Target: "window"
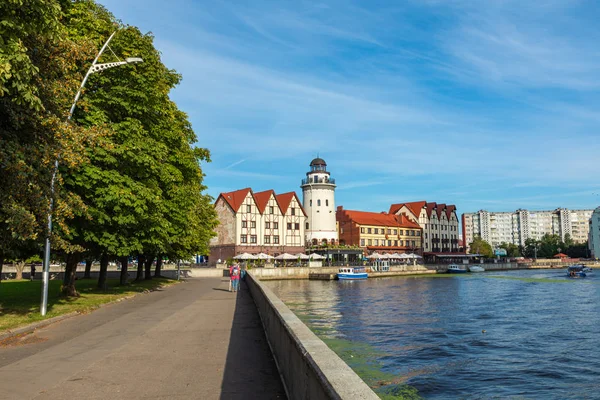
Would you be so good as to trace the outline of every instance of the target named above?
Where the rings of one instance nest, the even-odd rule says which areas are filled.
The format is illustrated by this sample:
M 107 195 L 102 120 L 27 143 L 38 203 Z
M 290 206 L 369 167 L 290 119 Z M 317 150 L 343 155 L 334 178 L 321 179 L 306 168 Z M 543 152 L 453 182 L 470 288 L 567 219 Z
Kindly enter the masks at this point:
M 264 243 L 266 244 L 270 244 L 270 236 L 266 235 L 264 237 Z
M 367 233 L 370 234 L 372 233 L 372 229 L 371 228 L 367 228 Z
M 312 207 L 312 198 L 309 202 L 309 206 Z
M 379 233 L 379 229 L 378 228 L 374 228 L 374 234 L 378 234 Z
M 426 239 L 427 239 L 428 236 L 426 232 L 424 235 L 425 240 Z
M 411 242 L 411 246 L 414 247 L 415 247 L 415 242 L 413 239 Z
M 251 205 L 247 205 L 246 210 L 247 208 L 247 213 L 251 213 L 252 211 L 252 207 Z
M 360 233 L 365 233 L 365 228 L 363 227 L 360 228 Z
M 295 215 L 295 209 L 293 206 L 291 209 L 291 215 Z
M 270 222 L 265 222 L 265 229 L 270 229 Z
M 250 243 L 257 243 L 257 236 L 255 235 L 251 235 L 250 238 Z
M 402 240 L 400 240 L 399 243 L 400 246 L 404 246 L 404 241 Z
M 388 240 L 387 244 L 390 248 L 392 245 L 392 241 L 390 240 Z
M 274 236 L 273 237 L 273 243 L 275 244 L 279 244 L 279 237 L 280 236 L 276 235 Z
M 398 246 L 398 240 L 394 240 L 394 246 Z
M 368 239 L 368 245 L 371 246 L 372 244 L 372 240 L 370 239 Z
M 379 240 L 377 239 L 374 240 L 374 245 L 377 246 L 379 245 Z
M 421 231 L 416 231 L 416 236 L 420 237 L 421 235 Z
M 397 235 L 398 234 L 398 230 L 396 229 L 394 229 L 393 232 L 394 235 Z
M 292 230 L 292 223 L 287 223 L 287 230 Z
M 270 214 L 274 214 L 274 207 L 272 206 L 269 207 L 269 212 Z
M 273 222 L 273 229 L 278 229 L 278 222 Z
M 387 233 L 388 235 L 391 234 L 391 229 L 387 229 Z
M 242 221 L 242 228 L 247 228 L 247 221 Z
M 301 229 L 300 228 L 300 224 L 299 223 L 295 223 L 294 229 L 295 228 L 297 230 Z
M 252 228 L 256 228 L 256 221 L 251 221 L 250 223 L 250 227 Z
M 403 230 L 399 230 L 399 235 L 403 235 L 404 234 Z
M 240 238 L 240 242 L 243 243 L 247 243 L 247 235 L 241 235 Z
M 340 228 L 340 234 L 343 234 L 344 233 L 344 229 L 342 228 Z
M 361 239 L 360 241 L 360 245 L 364 247 L 365 245 L 365 239 Z
M 309 224 L 310 223 L 306 222 L 306 228 L 304 229 L 308 230 L 309 228 Z
M 326 206 L 329 206 L 328 199 L 326 199 L 326 203 L 325 201 Z
M 317 201 L 317 206 L 321 206 L 321 201 L 319 198 Z

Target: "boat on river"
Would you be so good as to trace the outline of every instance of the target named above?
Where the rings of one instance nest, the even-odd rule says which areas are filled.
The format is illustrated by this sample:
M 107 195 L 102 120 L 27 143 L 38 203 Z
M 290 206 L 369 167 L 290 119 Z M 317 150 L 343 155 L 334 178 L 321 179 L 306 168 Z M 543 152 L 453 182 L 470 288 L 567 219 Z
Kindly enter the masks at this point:
M 450 264 L 448 267 L 447 272 L 450 273 L 464 273 L 468 272 L 467 267 L 465 266 L 454 264 Z
M 469 272 L 485 272 L 485 269 L 482 267 L 478 265 L 472 265 L 470 266 L 469 267 Z
M 339 280 L 356 280 L 367 279 L 368 275 L 364 267 L 344 267 L 340 268 L 338 273 L 337 276 Z
M 567 270 L 567 276 L 573 278 L 586 277 L 588 272 L 585 270 L 589 270 L 592 269 L 581 264 L 575 264 L 570 266 L 569 266 Z

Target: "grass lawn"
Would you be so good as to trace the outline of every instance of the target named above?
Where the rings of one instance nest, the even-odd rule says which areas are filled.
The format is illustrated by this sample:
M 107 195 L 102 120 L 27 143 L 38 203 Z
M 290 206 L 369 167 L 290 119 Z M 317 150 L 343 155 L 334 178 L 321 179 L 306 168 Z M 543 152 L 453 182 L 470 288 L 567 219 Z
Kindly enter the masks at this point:
M 0 332 L 9 329 L 76 311 L 81 312 L 87 312 L 95 309 L 101 305 L 115 300 L 176 283 L 176 280 L 161 278 L 138 282 L 123 286 L 118 286 L 119 280 L 107 280 L 109 289 L 105 292 L 96 288 L 97 283 L 96 279 L 77 280 L 76 287 L 82 297 L 76 298 L 67 298 L 59 296 L 62 280 L 51 280 L 48 295 L 48 307 L 46 316 L 42 317 L 39 312 L 40 307 L 42 280 L 33 281 L 25 280 L 16 281 L 12 280 L 3 280 L 0 284 Z

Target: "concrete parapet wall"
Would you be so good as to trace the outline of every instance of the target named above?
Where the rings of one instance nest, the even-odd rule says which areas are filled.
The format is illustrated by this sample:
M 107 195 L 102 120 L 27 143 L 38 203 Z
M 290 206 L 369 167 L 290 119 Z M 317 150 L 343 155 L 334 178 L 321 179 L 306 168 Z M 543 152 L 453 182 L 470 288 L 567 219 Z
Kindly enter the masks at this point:
M 263 324 L 264 329 L 290 400 L 303 399 L 374 399 L 378 399 L 377 395 L 365 384 L 355 372 L 305 325 L 300 320 L 288 307 L 257 279 L 256 271 L 252 270 L 248 274 L 246 281 L 258 310 Z

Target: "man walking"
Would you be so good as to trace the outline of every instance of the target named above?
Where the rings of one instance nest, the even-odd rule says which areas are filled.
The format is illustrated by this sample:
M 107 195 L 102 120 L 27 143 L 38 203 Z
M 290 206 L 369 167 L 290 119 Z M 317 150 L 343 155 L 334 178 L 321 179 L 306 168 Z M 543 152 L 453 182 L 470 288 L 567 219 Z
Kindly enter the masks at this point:
M 236 292 L 238 291 L 239 285 L 240 272 L 240 268 L 238 264 L 234 264 L 236 265 L 233 265 L 230 273 L 233 291 Z

